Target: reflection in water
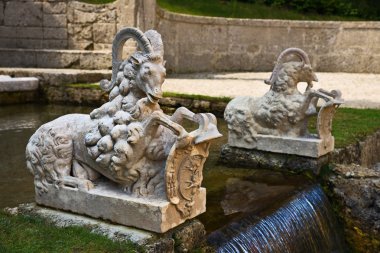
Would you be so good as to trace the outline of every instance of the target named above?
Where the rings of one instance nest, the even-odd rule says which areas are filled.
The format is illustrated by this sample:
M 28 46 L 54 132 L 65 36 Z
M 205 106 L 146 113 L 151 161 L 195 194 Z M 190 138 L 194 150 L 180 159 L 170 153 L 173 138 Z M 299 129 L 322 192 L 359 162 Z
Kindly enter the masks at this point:
M 218 246 L 221 252 L 330 252 L 335 237 L 332 233 L 329 214 L 326 200 L 319 187 L 306 192 L 301 192 L 312 182 L 304 176 L 266 170 L 238 168 L 228 168 L 218 163 L 220 149 L 223 144 L 227 143 L 227 125 L 220 119 L 217 126 L 224 136 L 212 142 L 209 156 L 204 167 L 204 178 L 203 185 L 207 190 L 207 212 L 197 217 L 204 225 L 214 244 Z M 62 115 L 72 113 L 89 113 L 92 109 L 88 107 L 56 106 L 48 105 L 17 105 L 0 107 L 0 208 L 34 201 L 34 193 L 33 178 L 26 169 L 25 160 L 25 147 L 30 137 L 39 126 Z M 300 191 L 298 197 L 289 202 L 289 198 Z M 212 232 L 230 223 L 231 224 L 216 232 Z M 196 127 L 189 124 L 187 129 Z M 262 215 L 269 213 L 274 213 L 268 216 Z M 262 221 L 259 217 L 265 217 Z M 227 242 L 228 238 L 233 240 Z
M 210 234 L 208 239 L 210 244 L 213 244 L 217 248 L 217 252 L 225 253 L 242 252 L 248 252 L 261 253 L 265 252 L 282 253 L 317 253 L 344 252 L 340 240 L 333 217 L 331 213 L 328 201 L 322 190 L 319 186 L 315 186 L 298 194 L 294 197 L 286 204 L 272 213 L 261 217 L 253 214 L 247 215 L 243 218 L 229 224 L 224 228 Z
M 28 141 L 31 136 L 39 126 L 62 115 L 70 113 L 88 113 L 92 108 L 84 107 L 41 105 L 37 105 L 25 104 L 23 105 L 1 106 L 0 109 L 0 208 L 8 206 L 15 206 L 21 203 L 34 201 L 34 194 L 33 177 L 26 168 L 25 159 L 25 148 Z
M 278 198 L 282 198 L 287 195 L 295 189 L 295 186 L 289 185 L 269 185 L 265 183 L 261 183 L 244 180 L 237 178 L 228 178 L 226 185 L 226 192 L 224 200 L 221 201 L 221 205 L 223 209 L 225 215 L 228 215 L 239 212 L 250 212 L 259 210 L 260 205 L 257 204 L 261 202 L 261 204 L 267 200 L 274 201 Z

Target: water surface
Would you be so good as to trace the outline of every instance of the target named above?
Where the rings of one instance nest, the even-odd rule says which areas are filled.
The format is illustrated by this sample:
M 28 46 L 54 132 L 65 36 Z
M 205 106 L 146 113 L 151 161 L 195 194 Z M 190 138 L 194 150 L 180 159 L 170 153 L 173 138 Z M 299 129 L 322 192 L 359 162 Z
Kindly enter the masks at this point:
M 205 164 L 203 186 L 207 188 L 207 212 L 198 217 L 205 225 L 208 232 L 213 231 L 238 218 L 243 216 L 247 213 L 269 212 L 283 205 L 288 199 L 311 183 L 309 179 L 301 175 L 265 170 L 238 168 L 230 168 L 218 163 L 219 154 L 221 146 L 227 142 L 227 128 L 225 122 L 219 120 L 219 130 L 224 136 L 217 140 L 213 141 L 210 152 L 210 156 Z M 33 178 L 27 170 L 25 163 L 25 147 L 30 137 L 39 126 L 62 115 L 72 113 L 89 113 L 93 108 L 63 105 L 48 105 L 27 104 L 23 105 L 5 106 L 0 108 L 0 207 L 15 206 L 21 203 L 34 201 L 34 195 Z

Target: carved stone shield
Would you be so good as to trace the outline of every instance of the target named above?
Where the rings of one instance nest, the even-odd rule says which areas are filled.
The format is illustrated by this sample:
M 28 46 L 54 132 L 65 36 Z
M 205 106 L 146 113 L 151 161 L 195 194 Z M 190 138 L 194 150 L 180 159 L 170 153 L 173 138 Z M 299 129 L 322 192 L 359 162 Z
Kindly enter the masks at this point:
M 208 140 L 197 144 L 190 144 L 182 148 L 178 148 L 176 144 L 172 147 L 168 157 L 165 170 L 166 176 L 166 183 L 167 197 L 170 202 L 175 205 L 183 218 L 189 217 L 191 214 L 193 209 L 195 197 L 199 192 L 203 178 L 203 164 L 208 156 L 210 143 Z

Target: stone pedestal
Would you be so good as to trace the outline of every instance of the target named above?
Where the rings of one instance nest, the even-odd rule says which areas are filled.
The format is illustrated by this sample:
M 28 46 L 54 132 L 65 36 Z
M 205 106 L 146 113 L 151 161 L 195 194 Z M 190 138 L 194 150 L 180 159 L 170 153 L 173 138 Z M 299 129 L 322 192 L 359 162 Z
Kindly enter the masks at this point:
M 69 211 L 80 214 L 84 214 L 95 218 L 99 218 L 127 226 L 136 227 L 150 231 L 161 233 L 165 232 L 206 211 L 206 188 L 199 188 L 199 194 L 195 195 L 194 204 L 190 215 L 186 217 L 182 217 L 178 211 L 176 206 L 165 200 L 138 198 L 129 196 L 118 187 L 115 183 L 109 182 L 95 182 L 95 188 L 88 190 L 77 188 L 72 188 L 64 186 L 58 189 L 51 184 L 48 188 L 48 192 L 39 195 L 36 191 L 36 202 L 41 205 Z
M 328 164 L 332 157 L 328 154 L 322 156 L 318 158 L 302 156 L 292 154 L 280 153 L 276 153 L 254 149 L 248 149 L 235 147 L 225 144 L 222 148 L 220 158 L 221 162 L 229 166 L 234 167 L 259 168 L 267 169 L 271 169 L 286 170 L 298 172 L 302 171 L 311 170 L 315 174 L 319 174 L 320 170 L 322 166 Z
M 241 141 L 237 138 L 229 138 L 228 142 L 230 146 L 240 148 L 249 149 L 253 149 L 270 152 L 277 153 L 295 155 L 307 157 L 317 158 L 322 156 L 334 150 L 334 136 L 325 139 L 313 138 L 299 138 L 282 136 L 264 135 L 259 134 L 254 136 L 255 141 L 249 143 Z

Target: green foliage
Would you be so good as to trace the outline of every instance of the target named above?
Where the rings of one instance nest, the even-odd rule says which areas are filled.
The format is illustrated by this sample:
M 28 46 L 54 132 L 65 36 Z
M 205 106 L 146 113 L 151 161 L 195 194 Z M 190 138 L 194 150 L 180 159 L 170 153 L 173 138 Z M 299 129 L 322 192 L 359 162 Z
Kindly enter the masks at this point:
M 208 1 L 200 0 L 188 0 L 184 1 L 180 0 L 158 0 L 158 3 L 161 7 L 170 11 L 194 15 L 211 16 L 221 17 L 238 18 L 280 19 L 299 20 L 358 20 L 358 18 L 353 16 L 336 16 L 329 14 L 325 14 L 321 15 L 316 12 L 301 12 L 297 9 L 292 8 L 284 5 L 290 1 L 278 0 L 206 0 Z
M 47 252 L 51 253 L 56 252 L 111 252 L 137 252 L 141 251 L 140 247 L 136 246 L 132 242 L 128 241 L 119 242 L 113 241 L 103 236 L 91 233 L 89 228 L 84 227 L 74 226 L 63 228 L 59 228 L 53 225 L 46 220 L 36 216 L 30 215 L 22 215 L 12 216 L 0 211 L 0 252 L 23 252 L 32 253 Z
M 286 0 L 261 0 L 259 1 L 269 6 L 283 7 L 284 8 L 295 10 L 302 13 L 316 13 L 322 15 L 334 15 L 341 16 L 362 18 L 372 20 L 380 20 L 380 1 L 376 0 Z

